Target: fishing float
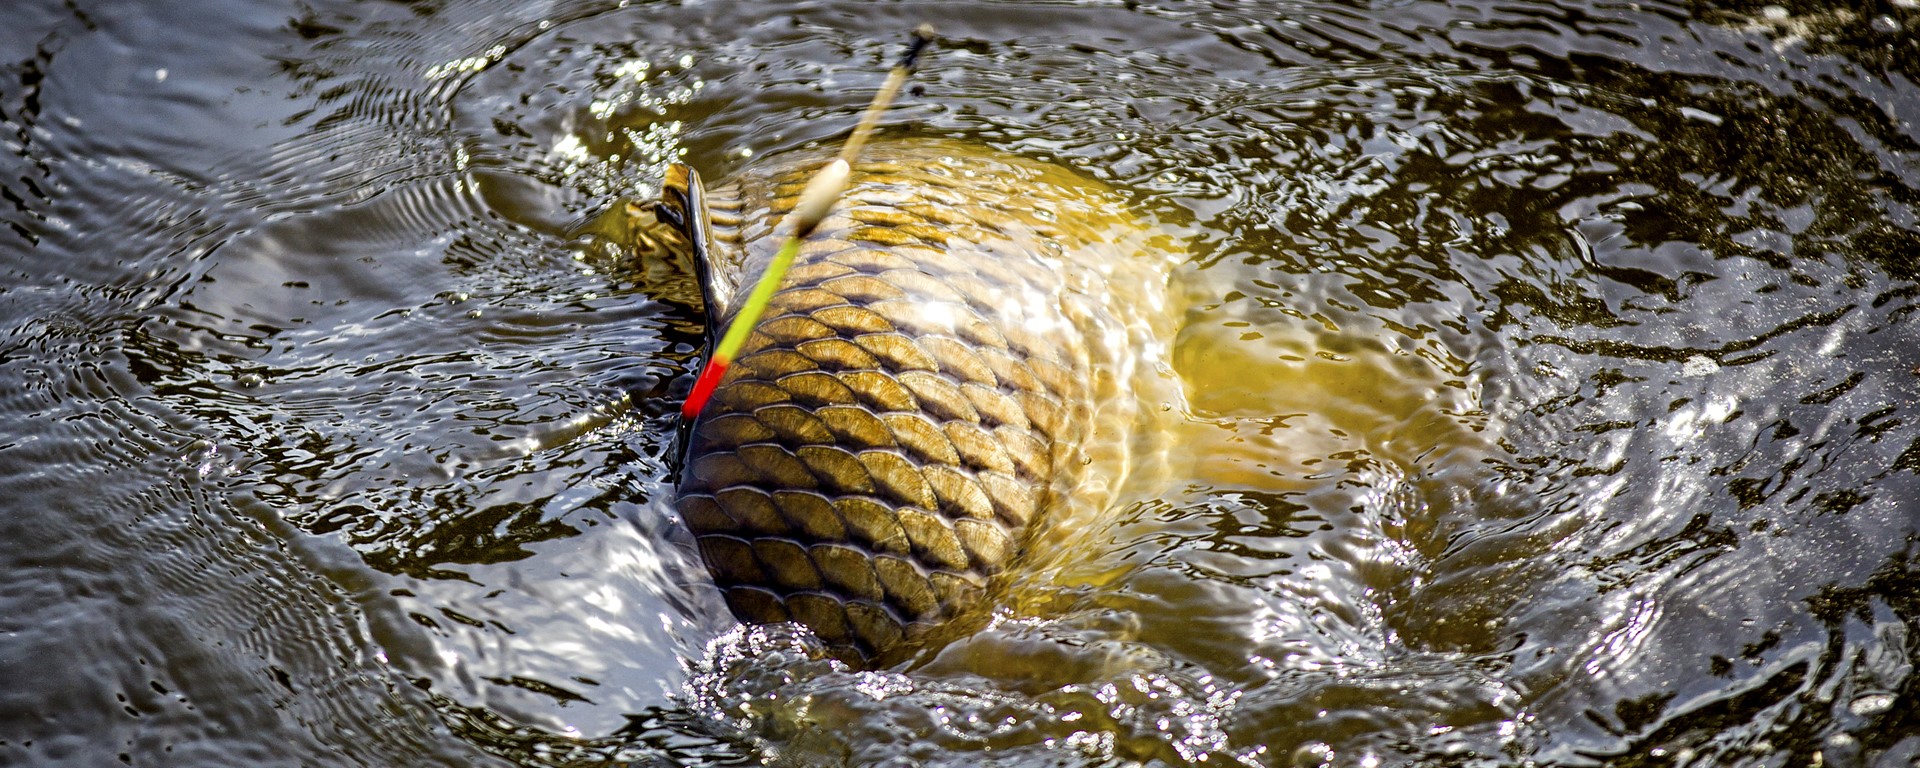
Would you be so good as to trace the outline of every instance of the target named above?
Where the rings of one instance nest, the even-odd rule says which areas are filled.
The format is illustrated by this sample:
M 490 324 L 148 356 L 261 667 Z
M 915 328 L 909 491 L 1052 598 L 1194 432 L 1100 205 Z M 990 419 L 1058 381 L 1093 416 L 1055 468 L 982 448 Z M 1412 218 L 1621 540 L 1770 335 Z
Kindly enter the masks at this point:
M 682 419 L 691 421 L 699 415 L 736 355 L 749 336 L 799 251 L 803 240 L 818 227 L 844 190 L 850 177 L 852 164 L 880 119 L 916 66 L 918 58 L 934 37 L 931 25 L 921 25 L 913 33 L 907 50 L 891 70 L 839 154 L 813 175 L 801 194 L 798 204 L 788 216 L 789 234 L 733 319 L 696 380 L 681 410 Z

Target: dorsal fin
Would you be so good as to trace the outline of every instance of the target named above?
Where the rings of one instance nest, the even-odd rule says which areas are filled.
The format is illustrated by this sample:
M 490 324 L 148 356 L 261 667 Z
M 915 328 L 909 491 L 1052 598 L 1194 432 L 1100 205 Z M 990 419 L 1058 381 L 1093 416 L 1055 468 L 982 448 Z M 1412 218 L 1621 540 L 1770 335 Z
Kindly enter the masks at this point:
M 675 163 L 669 167 L 663 180 L 661 198 L 656 209 L 656 216 L 683 237 L 690 245 L 690 256 L 703 300 L 709 334 L 717 334 L 722 327 L 726 308 L 722 306 L 723 294 L 715 280 L 712 248 L 714 243 L 704 187 L 697 171 L 685 164 Z

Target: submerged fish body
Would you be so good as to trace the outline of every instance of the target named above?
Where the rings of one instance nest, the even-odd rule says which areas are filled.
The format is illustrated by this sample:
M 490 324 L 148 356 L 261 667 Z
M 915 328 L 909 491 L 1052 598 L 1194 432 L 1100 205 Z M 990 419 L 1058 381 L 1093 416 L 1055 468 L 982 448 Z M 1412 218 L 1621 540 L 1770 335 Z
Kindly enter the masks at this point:
M 1106 460 L 1121 448 L 1133 408 L 1126 392 L 1136 328 L 1115 306 L 1115 284 L 1135 304 L 1152 308 L 1164 299 L 1165 261 L 1140 256 L 1154 236 L 1110 188 L 1058 167 L 944 141 L 882 143 L 867 150 L 832 213 L 807 240 L 757 326 L 690 431 L 676 506 L 734 614 L 747 623 L 799 622 L 843 655 L 869 657 L 886 653 L 981 604 L 998 576 L 1023 555 L 1037 523 L 1069 499 L 1094 506 L 1120 465 Z M 822 157 L 750 169 L 703 199 L 696 177 L 679 170 L 680 218 L 696 247 L 711 321 L 725 323 L 786 234 L 778 227 Z

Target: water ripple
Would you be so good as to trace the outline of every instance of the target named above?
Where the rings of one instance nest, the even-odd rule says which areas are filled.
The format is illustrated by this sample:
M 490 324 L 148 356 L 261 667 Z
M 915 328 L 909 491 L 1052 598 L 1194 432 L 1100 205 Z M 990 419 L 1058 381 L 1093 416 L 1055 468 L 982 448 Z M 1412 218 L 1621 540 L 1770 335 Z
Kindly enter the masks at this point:
M 32 3 L 0 35 L 0 420 L 0 677 L 0 757 L 7 764 L 950 764 L 1894 763 L 1915 755 L 1913 501 L 1920 492 L 1920 356 L 1910 343 L 1920 231 L 1914 9 L 1580 2 L 971 3 L 956 10 L 922 5 L 569 2 L 368 4 L 324 1 L 119 9 Z M 687 160 L 716 180 L 765 156 L 841 138 L 912 25 L 932 16 L 942 38 L 882 132 L 952 136 L 1063 164 L 1117 184 L 1196 254 L 1176 275 L 1183 307 L 1158 441 L 1085 551 L 1015 585 L 995 622 L 912 668 L 856 671 L 824 660 L 788 629 L 733 629 L 661 498 L 671 486 L 674 402 L 697 352 L 699 314 L 685 267 L 630 244 L 618 200 L 650 197 L 667 162 Z

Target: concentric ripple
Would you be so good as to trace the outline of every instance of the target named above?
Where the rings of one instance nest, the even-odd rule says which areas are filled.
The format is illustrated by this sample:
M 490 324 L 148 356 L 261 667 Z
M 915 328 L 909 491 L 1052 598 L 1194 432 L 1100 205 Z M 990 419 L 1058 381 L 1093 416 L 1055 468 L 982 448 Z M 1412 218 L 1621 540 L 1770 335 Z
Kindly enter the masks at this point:
M 334 1 L 100 4 L 44 1 L 13 7 L 0 39 L 0 676 L 0 759 L 6 765 L 1115 765 L 1900 764 L 1920 755 L 1915 690 L 1920 353 L 1913 343 L 1920 275 L 1920 12 L 1910 4 L 1537 2 L 845 3 Z M 881 131 L 982 144 L 1108 182 L 1193 256 L 1175 271 L 1162 393 L 1142 393 L 1130 469 L 1099 525 L 1063 526 L 978 632 L 951 639 L 913 665 L 855 672 L 788 627 L 735 627 L 671 511 L 677 401 L 697 360 L 701 316 L 686 267 L 633 240 L 619 202 L 648 198 L 676 159 L 719 181 L 774 156 L 843 137 L 912 26 L 937 25 L 941 40 Z

